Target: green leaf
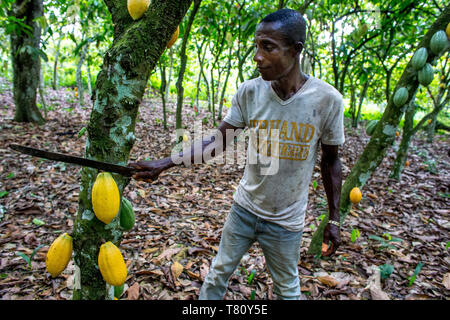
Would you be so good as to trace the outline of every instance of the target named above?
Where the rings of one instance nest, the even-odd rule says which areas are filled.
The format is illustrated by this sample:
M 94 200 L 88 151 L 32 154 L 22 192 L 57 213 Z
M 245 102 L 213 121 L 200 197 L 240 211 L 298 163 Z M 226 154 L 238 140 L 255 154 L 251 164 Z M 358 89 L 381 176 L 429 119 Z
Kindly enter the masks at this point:
M 32 222 L 36 225 L 39 226 L 45 225 L 45 222 L 39 219 L 35 218 L 34 218 Z
M 409 286 L 413 286 L 412 285 L 414 282 L 418 274 L 422 268 L 424 264 L 421 262 L 419 262 L 415 269 L 413 276 L 410 277 L 409 282 Z
M 40 248 L 44 247 L 44 245 L 42 244 L 40 245 L 34 249 L 31 255 L 30 256 L 30 261 L 31 261 L 37 252 Z
M 251 293 L 250 300 L 255 300 L 255 292 L 256 294 L 255 290 L 252 290 Z
M 82 127 L 84 128 L 81 128 L 77 136 L 79 138 L 81 138 L 84 134 L 86 131 L 86 127 Z
M 390 277 L 390 276 L 393 272 L 394 271 L 394 267 L 392 265 L 388 264 L 385 264 L 379 267 L 380 275 L 382 279 L 386 279 Z
M 367 238 L 374 240 L 375 240 L 382 242 L 386 242 L 385 239 L 382 238 L 378 236 L 374 235 L 369 235 L 369 237 Z
M 31 267 L 31 261 L 29 257 L 25 254 L 21 252 L 16 252 L 17 255 L 21 257 L 27 262 L 30 267 Z
M 0 191 L 0 198 L 1 198 L 9 194 L 9 192 L 7 191 Z
M 315 179 L 313 182 L 313 189 L 316 190 L 317 186 L 317 182 Z
M 450 247 L 450 242 L 449 240 L 446 244 L 445 248 L 447 251 Z
M 354 242 L 355 242 L 357 238 L 360 238 L 360 234 L 358 229 L 352 229 L 351 236 L 351 241 Z
M 14 176 L 14 172 L 11 172 L 11 174 L 10 172 L 6 178 L 7 179 L 13 178 Z
M 250 275 L 248 277 L 248 283 L 250 286 L 252 282 L 255 274 L 256 272 L 256 270 L 252 270 Z

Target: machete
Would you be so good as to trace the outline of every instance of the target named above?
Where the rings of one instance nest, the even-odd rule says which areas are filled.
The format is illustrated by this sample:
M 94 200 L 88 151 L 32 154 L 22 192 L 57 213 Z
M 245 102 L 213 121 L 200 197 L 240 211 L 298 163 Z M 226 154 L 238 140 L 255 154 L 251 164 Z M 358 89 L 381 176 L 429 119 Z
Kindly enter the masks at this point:
M 127 177 L 130 177 L 138 171 L 137 169 L 130 167 L 123 166 L 89 159 L 74 156 L 42 150 L 30 147 L 14 144 L 10 144 L 10 148 L 16 151 L 26 154 L 38 157 L 56 161 L 84 166 L 97 169 L 104 171 L 117 173 Z

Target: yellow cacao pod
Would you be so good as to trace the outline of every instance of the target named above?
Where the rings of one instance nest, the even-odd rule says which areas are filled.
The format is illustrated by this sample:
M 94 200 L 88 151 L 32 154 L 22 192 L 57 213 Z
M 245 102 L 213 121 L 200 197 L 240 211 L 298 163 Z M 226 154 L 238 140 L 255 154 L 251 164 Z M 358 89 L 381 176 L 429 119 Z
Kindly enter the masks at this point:
M 119 190 L 115 181 L 111 174 L 107 172 L 102 172 L 97 175 L 97 177 L 92 189 L 92 202 L 93 210 L 95 214 L 98 219 L 106 224 L 110 223 L 118 213 L 120 206 L 120 197 Z
M 446 28 L 446 34 L 449 39 L 450 39 L 450 22 L 449 22 Z
M 127 5 L 128 11 L 131 17 L 135 20 L 139 19 L 146 11 L 150 3 L 150 0 L 127 0 Z
M 355 187 L 351 190 L 350 195 L 350 201 L 355 204 L 356 204 L 360 202 L 362 197 L 362 194 L 359 188 L 357 187 Z
M 46 260 L 46 268 L 53 278 L 57 277 L 60 274 L 64 271 L 68 264 L 72 255 L 73 245 L 72 237 L 65 233 L 54 240 L 49 249 L 47 253 Z
M 178 26 L 175 32 L 172 36 L 172 37 L 168 43 L 167 46 L 167 48 L 169 48 L 175 43 L 178 38 L 179 34 L 179 26 Z
M 112 242 L 109 241 L 101 245 L 98 258 L 98 266 L 104 280 L 109 284 L 113 286 L 121 286 L 125 282 L 127 275 L 127 269 L 122 255 L 120 251 Z

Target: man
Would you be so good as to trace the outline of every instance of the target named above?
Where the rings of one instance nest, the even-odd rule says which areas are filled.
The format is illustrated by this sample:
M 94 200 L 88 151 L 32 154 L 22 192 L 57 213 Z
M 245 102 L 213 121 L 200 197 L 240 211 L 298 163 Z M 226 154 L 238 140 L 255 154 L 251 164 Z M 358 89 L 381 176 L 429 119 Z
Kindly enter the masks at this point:
M 233 98 L 229 112 L 220 125 L 215 136 L 202 140 L 202 147 L 183 151 L 182 155 L 195 159 L 200 157 L 204 163 L 205 155 L 198 154 L 210 147 L 226 146 L 226 135 L 247 127 L 259 136 L 259 140 L 251 136 L 244 175 L 236 191 L 233 204 L 224 226 L 217 256 L 213 260 L 208 274 L 201 288 L 199 299 L 223 299 L 226 292 L 227 283 L 243 256 L 256 240 L 261 245 L 274 285 L 274 292 L 279 299 L 299 299 L 301 295 L 297 263 L 300 255 L 300 247 L 307 203 L 308 191 L 320 141 L 322 151 L 321 172 L 329 207 L 329 222 L 324 231 L 324 242 L 332 244 L 323 255 L 328 256 L 333 254 L 340 244 L 339 219 L 339 200 L 341 185 L 341 166 L 337 147 L 344 142 L 342 95 L 327 83 L 301 72 L 299 64 L 300 56 L 306 37 L 306 23 L 303 17 L 295 10 L 283 9 L 266 16 L 257 27 L 255 40 L 256 50 L 254 58 L 261 76 L 241 84 Z M 149 162 L 138 162 L 130 165 L 141 170 L 135 175 L 136 179 L 155 179 L 162 171 L 176 165 L 171 158 Z M 276 171 L 264 174 L 263 156 L 276 162 Z M 257 161 L 252 163 L 249 158 L 255 158 L 253 153 L 257 153 Z

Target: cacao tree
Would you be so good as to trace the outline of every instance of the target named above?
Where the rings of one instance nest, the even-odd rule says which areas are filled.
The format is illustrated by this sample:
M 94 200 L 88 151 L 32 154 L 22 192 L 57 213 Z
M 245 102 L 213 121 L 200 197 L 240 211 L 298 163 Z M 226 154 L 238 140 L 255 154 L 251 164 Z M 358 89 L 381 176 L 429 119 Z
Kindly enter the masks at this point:
M 40 82 L 40 72 L 41 64 L 40 57 L 43 53 L 40 48 L 41 27 L 38 21 L 43 15 L 43 4 L 42 0 L 18 0 L 14 2 L 10 15 L 13 19 L 12 30 L 10 33 L 11 41 L 11 57 L 13 68 L 13 92 L 16 109 L 14 120 L 20 122 L 34 122 L 42 125 L 45 121 L 40 112 L 37 106 L 36 101 L 37 90 Z
M 85 153 L 86 158 L 124 165 L 128 163 L 129 155 L 135 139 L 134 130 L 139 107 L 150 75 L 165 49 L 168 42 L 190 6 L 192 0 L 154 0 L 140 19 L 133 20 L 127 10 L 127 2 L 119 0 L 104 0 L 111 15 L 114 28 L 114 42 L 105 54 L 102 67 L 97 79 L 92 97 L 93 105 L 87 130 Z M 101 275 L 97 263 L 100 245 L 105 242 L 110 242 L 118 246 L 121 240 L 122 234 L 117 217 L 106 225 L 95 217 L 92 206 L 91 192 L 98 170 L 83 168 L 81 175 L 81 186 L 79 196 L 79 206 L 73 232 L 73 241 L 75 270 L 74 299 L 90 299 L 95 300 L 112 299 L 113 288 L 106 284 Z M 121 195 L 128 182 L 128 178 L 113 174 Z
M 178 78 L 176 83 L 177 91 L 177 96 L 176 119 L 176 129 L 181 129 L 182 125 L 182 110 L 184 94 L 183 82 L 187 61 L 186 50 L 192 26 L 193 22 L 201 4 L 201 0 L 194 0 L 194 5 L 192 10 L 190 14 L 185 28 L 180 51 L 180 69 L 178 74 Z M 178 143 L 182 140 L 177 140 L 180 138 L 182 139 L 182 136 L 176 138 Z
M 438 87 L 436 91 L 436 95 L 433 95 L 429 87 L 426 88 L 432 102 L 433 108 L 431 112 L 425 116 L 414 126 L 414 118 L 419 107 L 415 102 L 415 98 L 411 99 L 410 103 L 405 113 L 405 119 L 402 137 L 391 172 L 390 177 L 396 180 L 400 180 L 401 173 L 406 164 L 410 143 L 415 134 L 421 129 L 425 127 L 434 131 L 433 122 L 437 117 L 438 114 L 449 104 L 450 98 L 450 88 L 448 85 L 449 81 L 450 69 L 445 70 L 445 68 L 449 59 L 447 54 L 441 74 L 442 74 L 438 83 Z
M 399 123 L 409 103 L 419 86 L 418 73 L 412 66 L 411 60 L 404 70 L 400 78 L 395 87 L 394 92 L 403 87 L 407 89 L 408 94 L 404 103 L 400 106 L 396 105 L 392 96 L 388 102 L 382 117 L 376 127 L 374 132 L 364 150 L 352 169 L 341 189 L 340 204 L 340 220 L 342 225 L 349 211 L 351 204 L 349 197 L 350 190 L 354 187 L 362 188 L 384 158 L 387 150 L 394 142 Z M 416 48 L 426 47 L 429 51 L 427 61 L 432 63 L 446 52 L 433 53 L 430 49 L 430 41 L 432 37 L 437 31 L 444 30 L 450 20 L 450 5 L 447 5 L 429 29 Z M 312 254 L 320 254 L 323 237 L 323 231 L 328 221 L 328 216 L 326 215 L 313 236 L 308 252 Z M 450 47 L 447 45 L 446 50 Z

